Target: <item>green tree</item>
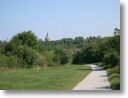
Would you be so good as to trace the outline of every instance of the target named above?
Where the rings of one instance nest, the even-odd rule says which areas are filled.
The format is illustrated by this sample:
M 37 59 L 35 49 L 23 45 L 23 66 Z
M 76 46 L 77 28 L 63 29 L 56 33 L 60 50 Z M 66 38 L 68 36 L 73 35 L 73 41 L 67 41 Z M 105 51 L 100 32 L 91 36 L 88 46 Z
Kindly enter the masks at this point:
M 118 65 L 119 65 L 120 58 L 117 51 L 115 50 L 111 50 L 105 54 L 103 59 L 103 63 L 106 65 L 103 67 L 108 68 L 114 67 Z M 108 66 L 107 67 L 107 65 L 108 65 Z
M 70 59 L 69 53 L 65 50 L 61 49 L 57 49 L 59 50 L 55 50 L 55 55 L 56 55 L 55 59 L 58 60 L 59 60 L 60 64 L 64 65 L 65 64 L 69 63 Z
M 76 37 L 74 41 L 75 44 L 78 44 L 84 42 L 84 38 L 82 37 Z
M 37 35 L 36 37 L 32 31 L 26 31 L 28 32 L 25 31 L 20 33 L 19 33 L 15 36 L 12 38 L 11 43 L 15 44 L 16 46 L 25 45 L 31 47 L 35 47 L 37 43 Z
M 4 54 L 8 56 L 9 56 L 13 55 L 16 47 L 12 44 L 14 43 L 6 43 L 6 45 L 4 47 Z
M 120 35 L 120 29 L 116 28 L 114 30 L 114 36 L 119 35 Z
M 0 53 L 3 54 L 4 54 L 5 50 L 5 47 L 7 43 L 6 41 L 0 41 Z

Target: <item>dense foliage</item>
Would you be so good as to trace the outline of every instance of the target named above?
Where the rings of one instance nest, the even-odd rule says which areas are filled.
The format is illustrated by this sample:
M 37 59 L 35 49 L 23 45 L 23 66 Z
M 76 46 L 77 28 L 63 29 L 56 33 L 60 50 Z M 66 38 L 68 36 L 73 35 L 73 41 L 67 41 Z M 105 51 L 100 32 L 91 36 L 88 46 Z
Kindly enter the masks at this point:
M 42 40 L 43 39 L 38 39 L 33 32 L 29 31 L 28 32 L 24 31 L 24 32 L 19 33 L 12 38 L 9 42 L 5 41 L 0 41 L 0 62 L 0 66 L 7 67 L 11 66 L 18 67 L 27 68 L 31 68 L 35 66 L 41 66 L 39 67 L 48 66 L 53 66 L 64 65 L 70 62 L 71 62 L 72 58 L 72 49 L 74 46 L 72 45 L 73 43 L 73 39 L 71 38 L 67 38 L 60 40 L 55 41 L 51 41 L 47 42 Z M 4 64 L 4 62 L 7 63 L 9 59 L 13 59 L 8 62 L 11 62 L 10 65 Z M 3 59 L 6 58 L 8 59 Z M 18 58 L 18 62 L 17 60 Z M 70 46 L 71 44 L 71 47 Z
M 16 46 L 25 45 L 30 47 L 34 47 L 37 43 L 37 38 L 32 31 L 25 32 L 25 31 L 21 33 L 19 33 L 11 39 L 10 43 L 12 43 L 16 45 Z
M 113 67 L 117 65 L 119 65 L 119 61 L 120 45 L 120 40 L 119 29 L 115 28 L 114 31 L 114 36 L 112 37 L 104 37 L 104 38 L 99 36 L 97 37 L 93 36 L 87 37 L 85 40 L 84 38 L 79 36 L 74 39 L 70 38 L 64 38 L 60 40 L 52 41 L 47 41 L 47 42 L 37 38 L 33 32 L 29 31 L 26 32 L 26 31 L 19 33 L 12 38 L 9 42 L 5 41 L 0 41 L 0 53 L 3 55 L 10 57 L 10 56 L 14 56 L 21 60 L 23 65 L 27 66 L 32 67 L 37 64 L 37 60 L 39 57 L 38 63 L 41 59 L 43 63 L 41 65 L 41 61 L 40 64 L 41 66 L 46 65 L 50 66 L 68 64 L 66 63 L 73 62 L 74 64 L 85 63 L 92 63 L 103 62 L 104 67 Z

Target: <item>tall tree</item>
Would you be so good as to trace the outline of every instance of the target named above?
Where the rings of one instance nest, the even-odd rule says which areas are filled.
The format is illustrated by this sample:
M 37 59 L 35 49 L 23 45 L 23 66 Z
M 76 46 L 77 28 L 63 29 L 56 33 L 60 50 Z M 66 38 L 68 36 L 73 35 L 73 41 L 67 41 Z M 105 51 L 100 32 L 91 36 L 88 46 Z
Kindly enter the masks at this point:
M 20 33 L 19 33 L 15 36 L 12 38 L 11 43 L 12 43 L 17 46 L 23 45 L 31 47 L 34 47 L 37 43 L 37 35 L 36 37 L 32 31 L 26 31 L 28 32 L 25 31 Z

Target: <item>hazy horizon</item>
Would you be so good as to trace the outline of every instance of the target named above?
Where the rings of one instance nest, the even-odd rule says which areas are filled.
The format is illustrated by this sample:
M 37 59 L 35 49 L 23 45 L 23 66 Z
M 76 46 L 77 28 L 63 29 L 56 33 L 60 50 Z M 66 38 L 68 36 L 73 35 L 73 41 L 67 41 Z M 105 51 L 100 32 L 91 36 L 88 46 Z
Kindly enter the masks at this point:
M 49 33 L 49 36 L 51 40 L 56 40 L 64 38 L 74 38 L 78 36 L 81 36 L 85 38 L 91 36 L 112 36 L 114 31 L 114 28 L 120 28 L 120 0 L 51 0 L 9 0 L 0 0 L 0 14 L 1 12 L 0 21 L 0 28 L 1 26 L 0 33 L 0 40 L 5 40 L 9 39 L 9 40 L 15 35 L 23 31 L 28 31 L 30 30 L 34 32 L 40 38 L 44 40 L 45 37 L 47 32 Z

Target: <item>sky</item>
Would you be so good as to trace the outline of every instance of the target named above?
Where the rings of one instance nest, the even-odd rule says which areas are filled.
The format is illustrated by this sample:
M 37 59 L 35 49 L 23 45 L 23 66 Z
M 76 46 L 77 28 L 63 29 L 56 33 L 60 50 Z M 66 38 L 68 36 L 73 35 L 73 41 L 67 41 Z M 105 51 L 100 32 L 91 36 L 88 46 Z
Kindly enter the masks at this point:
M 30 30 L 34 32 L 38 37 L 39 38 L 44 39 L 46 35 L 47 31 L 49 34 L 49 38 L 52 40 L 57 40 L 65 37 L 68 38 L 74 38 L 77 36 L 87 37 L 90 36 L 112 36 L 114 31 L 115 26 L 116 27 L 120 28 L 120 0 L 0 0 L 0 40 L 5 40 L 10 39 L 15 35 L 23 31 L 28 31 Z

